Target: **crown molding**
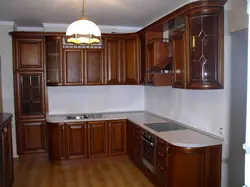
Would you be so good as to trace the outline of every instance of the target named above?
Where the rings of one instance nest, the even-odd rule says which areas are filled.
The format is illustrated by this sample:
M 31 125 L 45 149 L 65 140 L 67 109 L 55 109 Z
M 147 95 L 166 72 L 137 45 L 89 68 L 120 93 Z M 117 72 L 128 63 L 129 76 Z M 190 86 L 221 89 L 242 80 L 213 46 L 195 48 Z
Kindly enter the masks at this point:
M 120 26 L 104 25 L 98 25 L 98 26 L 102 33 L 109 33 L 113 32 L 120 33 L 125 33 L 136 32 L 143 28 L 142 27 L 138 27 L 124 26 Z M 43 25 L 46 31 L 46 28 L 56 28 L 65 29 L 66 32 L 67 27 L 71 24 L 67 24 L 51 23 L 43 23 Z
M 12 21 L 0 21 L 0 26 L 14 26 L 14 22 Z

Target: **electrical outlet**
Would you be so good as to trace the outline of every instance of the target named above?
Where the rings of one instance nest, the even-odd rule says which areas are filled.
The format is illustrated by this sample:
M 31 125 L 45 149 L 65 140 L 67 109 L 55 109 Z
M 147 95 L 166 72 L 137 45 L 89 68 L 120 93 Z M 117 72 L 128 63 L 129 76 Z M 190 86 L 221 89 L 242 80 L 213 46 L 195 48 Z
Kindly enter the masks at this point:
M 224 131 L 222 127 L 220 127 L 219 130 L 219 134 L 222 135 L 224 134 Z

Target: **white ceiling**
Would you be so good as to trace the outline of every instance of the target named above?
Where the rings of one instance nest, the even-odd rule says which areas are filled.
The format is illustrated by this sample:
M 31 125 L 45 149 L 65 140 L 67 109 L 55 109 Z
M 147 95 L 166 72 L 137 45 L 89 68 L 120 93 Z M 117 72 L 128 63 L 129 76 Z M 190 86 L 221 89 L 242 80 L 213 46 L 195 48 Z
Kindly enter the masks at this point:
M 142 27 L 154 21 L 160 17 L 175 9 L 190 0 L 85 0 L 85 15 L 92 21 L 99 25 L 134 26 Z M 21 24 L 40 23 L 69 23 L 81 17 L 82 5 L 82 0 L 1 0 L 0 7 L 0 21 L 14 21 Z

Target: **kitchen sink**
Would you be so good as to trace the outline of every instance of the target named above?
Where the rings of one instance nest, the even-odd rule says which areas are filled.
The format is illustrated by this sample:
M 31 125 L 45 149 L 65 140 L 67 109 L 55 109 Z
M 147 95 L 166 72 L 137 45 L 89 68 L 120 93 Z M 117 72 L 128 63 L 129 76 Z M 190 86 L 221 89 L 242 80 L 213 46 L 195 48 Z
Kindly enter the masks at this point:
M 71 120 L 75 120 L 88 119 L 94 119 L 103 118 L 103 115 L 101 114 L 82 114 L 80 115 L 71 115 L 67 116 L 67 119 Z
M 151 129 L 158 132 L 170 131 L 174 131 L 188 129 L 185 127 L 180 125 L 173 122 L 167 122 L 163 123 L 156 123 L 146 124 L 144 125 Z

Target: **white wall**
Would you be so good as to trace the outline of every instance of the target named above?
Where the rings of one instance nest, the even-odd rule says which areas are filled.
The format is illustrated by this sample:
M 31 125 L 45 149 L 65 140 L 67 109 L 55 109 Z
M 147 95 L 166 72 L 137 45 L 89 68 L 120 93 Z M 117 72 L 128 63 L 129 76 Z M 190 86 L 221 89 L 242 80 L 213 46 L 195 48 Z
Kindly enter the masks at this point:
M 3 112 L 6 112 L 14 114 L 14 100 L 13 83 L 13 79 L 12 58 L 12 41 L 11 37 L 8 33 L 12 31 L 13 29 L 13 23 L 5 22 L 0 22 L 0 53 L 1 57 L 2 73 L 2 86 L 3 106 Z M 17 155 L 16 150 L 15 119 L 13 115 L 12 127 L 13 135 L 13 154 L 15 158 Z
M 247 7 L 247 0 L 230 0 L 230 8 L 229 6 L 230 11 L 229 15 L 230 19 L 230 23 L 229 28 L 230 26 L 230 31 L 232 32 L 246 28 L 248 28 L 248 24 Z
M 82 87 L 48 87 L 49 111 L 50 114 L 56 114 L 79 113 L 91 113 L 106 112 L 129 111 L 133 111 L 144 110 L 144 86 L 86 86 Z

